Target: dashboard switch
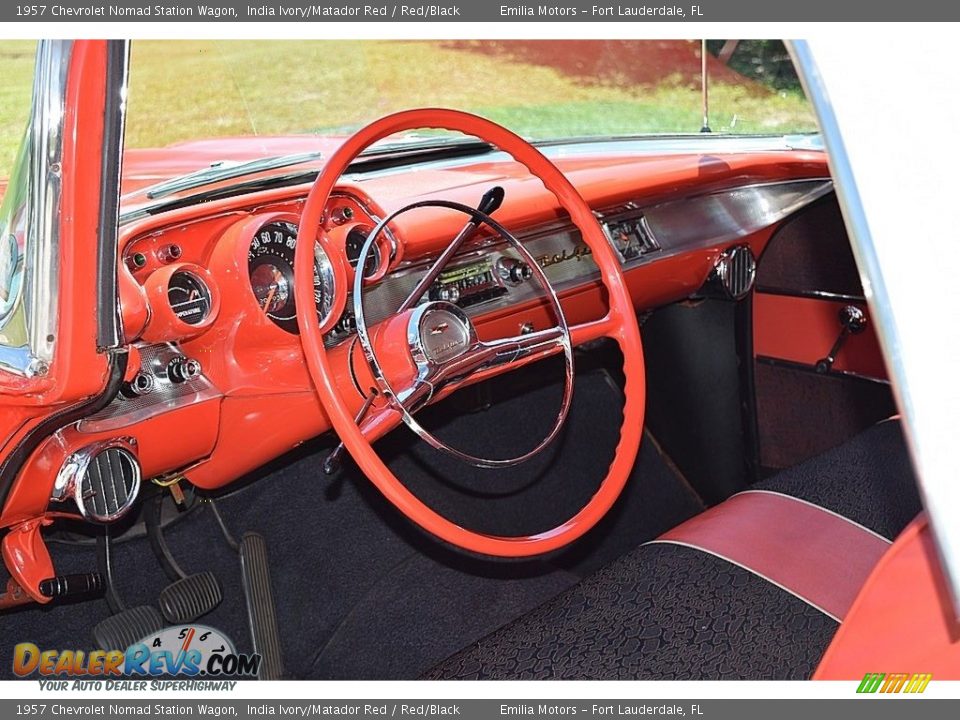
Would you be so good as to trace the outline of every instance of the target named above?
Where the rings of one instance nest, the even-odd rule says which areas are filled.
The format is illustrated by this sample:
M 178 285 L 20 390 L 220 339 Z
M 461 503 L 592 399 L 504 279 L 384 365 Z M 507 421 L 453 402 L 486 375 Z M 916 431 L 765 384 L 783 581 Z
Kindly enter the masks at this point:
M 193 379 L 201 375 L 202 371 L 201 364 L 195 359 L 179 356 L 171 359 L 167 366 L 167 375 L 170 381 L 174 383 L 182 383 Z
M 138 372 L 130 382 L 125 384 L 121 391 L 124 396 L 130 398 L 142 396 L 148 394 L 154 390 L 155 386 L 155 381 L 152 374 L 144 372 Z
M 455 304 L 459 301 L 461 293 L 456 286 L 451 285 L 439 288 L 436 294 L 436 299 L 448 302 Z

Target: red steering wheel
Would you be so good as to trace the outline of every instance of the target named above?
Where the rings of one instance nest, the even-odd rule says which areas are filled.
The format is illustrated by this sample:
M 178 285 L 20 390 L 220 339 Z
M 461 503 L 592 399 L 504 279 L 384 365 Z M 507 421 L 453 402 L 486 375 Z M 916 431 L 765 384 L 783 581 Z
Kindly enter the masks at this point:
M 491 121 L 467 113 L 446 109 L 417 109 L 385 116 L 357 132 L 330 157 L 311 188 L 301 216 L 295 261 L 295 286 L 297 317 L 306 362 L 317 393 L 335 431 L 360 468 L 388 500 L 416 524 L 449 543 L 480 554 L 505 557 L 531 556 L 562 548 L 586 533 L 609 511 L 625 485 L 634 464 L 642 435 L 645 401 L 645 372 L 639 327 L 618 257 L 590 208 L 569 181 L 543 154 L 517 135 Z M 592 252 L 609 300 L 609 309 L 602 319 L 568 327 L 561 315 L 558 329 L 566 334 L 527 359 L 537 359 L 601 337 L 613 338 L 624 355 L 625 401 L 619 441 L 612 462 L 596 493 L 582 509 L 561 525 L 536 535 L 507 537 L 476 532 L 460 526 L 428 507 L 395 476 L 372 447 L 372 442 L 413 414 L 407 401 L 389 392 L 370 394 L 364 407 L 363 421 L 355 417 L 339 388 L 318 320 L 313 293 L 314 249 L 325 208 L 336 183 L 360 153 L 372 144 L 395 133 L 428 128 L 450 130 L 473 136 L 499 147 L 537 176 L 566 210 Z M 369 329 L 367 341 L 389 348 L 394 356 L 402 346 L 412 356 L 394 364 L 413 376 L 392 378 L 386 389 L 416 379 L 418 343 L 397 342 L 422 324 L 425 309 L 440 315 L 446 324 L 456 323 L 464 340 L 461 355 L 433 358 L 441 376 L 452 364 L 493 374 L 513 365 L 470 364 L 465 360 L 488 355 L 493 344 L 478 343 L 469 319 L 450 305 L 437 302 L 435 308 L 411 307 Z M 523 335 L 505 342 L 524 343 Z M 324 238 L 323 246 L 335 251 Z M 358 275 L 365 264 L 358 262 Z

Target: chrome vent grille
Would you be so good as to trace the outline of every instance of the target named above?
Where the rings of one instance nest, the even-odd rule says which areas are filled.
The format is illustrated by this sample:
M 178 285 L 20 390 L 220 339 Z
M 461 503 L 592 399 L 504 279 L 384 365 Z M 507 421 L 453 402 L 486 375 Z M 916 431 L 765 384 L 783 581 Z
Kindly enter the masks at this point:
M 752 287 L 755 278 L 756 268 L 755 259 L 750 248 L 746 246 L 738 246 L 725 251 L 718 260 L 715 267 L 715 276 L 726 295 L 731 298 L 739 300 L 747 295 Z
M 51 499 L 59 503 L 72 498 L 83 516 L 89 520 L 105 523 L 117 520 L 129 510 L 137 499 L 141 482 L 141 468 L 133 449 L 133 442 L 119 439 L 87 447 L 71 455 L 59 472 Z
M 96 454 L 92 459 L 81 479 L 80 488 L 80 499 L 83 504 L 82 512 L 89 517 L 102 521 L 106 521 L 116 518 L 124 512 L 134 500 L 139 487 L 139 464 L 130 452 L 120 447 L 110 447 Z

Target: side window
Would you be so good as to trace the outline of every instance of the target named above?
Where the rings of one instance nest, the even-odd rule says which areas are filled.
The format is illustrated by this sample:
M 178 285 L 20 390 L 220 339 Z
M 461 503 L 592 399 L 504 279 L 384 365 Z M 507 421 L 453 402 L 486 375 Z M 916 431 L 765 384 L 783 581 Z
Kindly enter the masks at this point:
M 25 192 L 27 164 L 25 160 L 25 131 L 30 115 L 36 48 L 36 41 L 3 41 L 0 45 L 0 77 L 4 77 L 0 89 L 0 307 L 0 368 L 22 366 L 21 354 L 28 341 L 25 317 L 17 311 L 23 290 L 23 267 L 25 252 Z
M 0 202 L 5 197 L 18 152 L 28 120 L 30 112 L 36 50 L 36 41 L 4 40 L 0 42 L 0 75 L 3 79 L 0 89 Z

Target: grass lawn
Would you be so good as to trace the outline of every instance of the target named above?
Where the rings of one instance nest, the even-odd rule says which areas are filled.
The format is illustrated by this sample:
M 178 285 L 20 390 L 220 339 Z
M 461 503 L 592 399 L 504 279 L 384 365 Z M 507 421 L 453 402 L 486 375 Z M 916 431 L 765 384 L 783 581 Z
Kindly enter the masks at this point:
M 0 40 L 0 111 L 0 184 L 9 177 L 11 167 L 23 136 L 30 109 L 36 41 Z
M 695 132 L 700 129 L 700 92 L 688 74 L 671 74 L 652 82 L 616 73 L 620 58 L 602 57 L 604 72 L 574 72 L 576 44 L 558 45 L 546 60 L 498 46 L 496 50 L 455 43 L 416 41 L 333 41 L 311 42 L 243 41 L 135 41 L 132 50 L 127 147 L 156 147 L 179 141 L 213 136 L 347 131 L 388 112 L 418 106 L 448 106 L 481 113 L 531 138 L 604 133 Z M 711 125 L 715 131 L 786 133 L 812 130 L 815 124 L 809 107 L 800 93 L 776 93 L 747 81 L 735 84 L 716 79 L 711 86 Z M 5 41 L 0 44 L 0 76 L 4 77 L 0 98 L 0 178 L 7 177 L 21 132 L 29 99 L 32 44 Z M 655 51 L 653 41 L 640 49 Z

